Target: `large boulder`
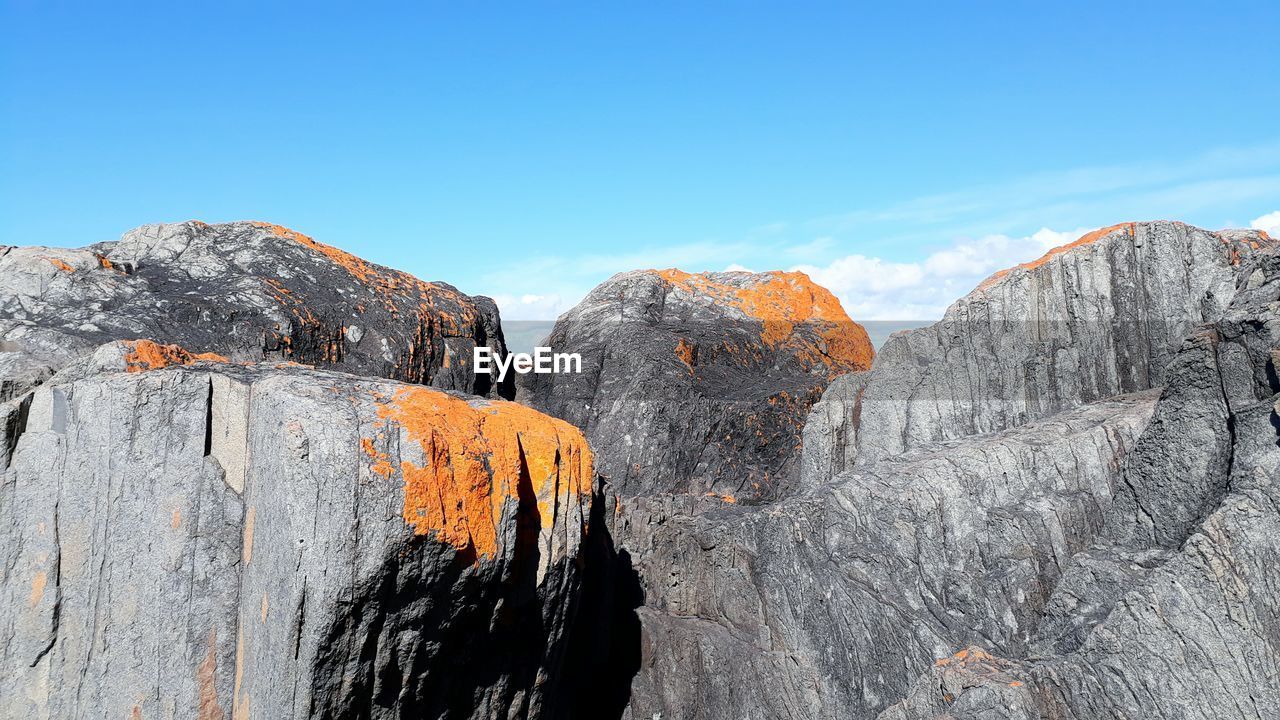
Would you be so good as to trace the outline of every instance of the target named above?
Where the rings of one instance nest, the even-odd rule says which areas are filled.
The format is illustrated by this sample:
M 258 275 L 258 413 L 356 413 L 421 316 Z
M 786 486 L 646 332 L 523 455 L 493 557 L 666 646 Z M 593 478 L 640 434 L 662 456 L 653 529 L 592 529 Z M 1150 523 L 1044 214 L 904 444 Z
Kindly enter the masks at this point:
M 395 379 L 482 395 L 513 397 L 513 385 L 499 388 L 487 374 L 476 375 L 471 367 L 474 346 L 481 345 L 506 353 L 496 307 L 489 298 L 466 296 L 447 284 L 424 282 L 408 274 L 371 263 L 286 228 L 263 223 L 241 222 L 213 225 L 193 221 L 176 224 L 143 226 L 127 233 L 119 240 L 77 249 L 0 246 L 0 403 L 30 388 L 71 360 L 108 341 L 144 338 L 198 352 L 216 352 L 237 361 L 289 360 L 363 375 Z
M 834 296 L 801 273 L 761 273 L 735 272 L 692 274 L 674 270 L 623 272 L 604 283 L 558 320 L 546 344 L 555 351 L 581 354 L 582 373 L 524 375 L 520 387 L 520 400 L 581 427 L 596 451 L 600 471 L 622 496 L 676 492 L 715 495 L 727 501 L 756 502 L 779 497 L 794 489 L 803 420 L 832 377 L 869 367 L 874 353 L 864 328 L 850 320 Z
M 570 701 L 561 676 L 577 602 L 593 480 L 591 453 L 578 429 L 520 405 L 281 363 L 240 364 L 155 343 L 109 343 L 75 361 L 33 391 L 0 407 L 0 696 L 2 718 L 248 718 L 555 717 Z

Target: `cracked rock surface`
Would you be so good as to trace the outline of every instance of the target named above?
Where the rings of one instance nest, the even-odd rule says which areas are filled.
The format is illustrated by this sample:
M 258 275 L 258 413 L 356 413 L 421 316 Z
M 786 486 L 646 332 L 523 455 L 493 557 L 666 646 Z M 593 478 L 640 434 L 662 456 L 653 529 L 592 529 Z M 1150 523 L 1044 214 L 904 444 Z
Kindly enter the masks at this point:
M 1031 263 L 999 273 L 950 308 L 941 323 L 892 336 L 869 369 L 836 378 L 808 416 L 793 489 L 750 505 L 721 503 L 692 488 L 614 484 L 620 497 L 612 532 L 640 577 L 639 650 L 626 718 L 1267 718 L 1280 706 L 1278 596 L 1267 568 L 1280 562 L 1273 484 L 1279 479 L 1276 363 L 1280 344 L 1280 263 L 1273 240 L 1256 231 L 1209 232 L 1178 223 L 1128 223 L 1098 231 Z
M 238 364 L 167 350 L 167 358 L 139 366 L 132 345 L 112 342 L 81 358 L 0 413 L 6 431 L 0 506 L 0 718 L 244 718 L 555 717 L 565 702 L 560 676 L 578 596 L 581 556 L 593 483 L 590 452 L 577 429 L 516 404 L 278 363 Z

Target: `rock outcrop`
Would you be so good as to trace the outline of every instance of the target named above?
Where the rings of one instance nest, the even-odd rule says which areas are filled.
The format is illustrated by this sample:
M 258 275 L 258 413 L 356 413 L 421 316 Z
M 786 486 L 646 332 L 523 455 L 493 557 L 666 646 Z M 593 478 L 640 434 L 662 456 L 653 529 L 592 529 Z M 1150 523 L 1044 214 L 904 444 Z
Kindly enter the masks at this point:
M 614 491 L 625 496 L 677 492 L 715 495 L 726 501 L 754 502 L 779 497 L 794 489 L 799 445 L 805 416 L 832 377 L 869 367 L 874 352 L 864 330 L 848 318 L 835 297 L 800 273 L 688 273 L 668 270 L 627 272 L 614 276 L 559 319 L 546 344 L 555 351 L 581 354 L 581 374 L 526 375 L 521 380 L 520 398 L 531 406 L 575 424 L 585 432 Z
M 0 248 L 0 717 L 520 718 L 954 720 L 1269 718 L 1280 704 L 1280 352 L 1280 249 L 1261 231 L 1209 231 L 1163 221 L 1109 227 L 986 281 L 932 326 L 893 335 L 878 357 L 832 296 L 799 274 L 635 272 L 615 276 L 559 320 L 547 345 L 582 356 L 581 374 L 523 376 L 519 405 L 494 398 L 513 393 L 468 367 L 475 345 L 505 350 L 492 303 L 365 262 L 286 230 L 255 224 L 153 226 L 88 249 Z
M 110 343 L 72 362 L 23 398 L 0 406 L 3 481 L 0 493 L 0 718 L 234 718 L 556 717 L 570 700 L 561 681 L 578 594 L 593 482 L 591 453 L 578 429 L 519 405 L 281 363 L 241 364 L 163 344 Z
M 627 718 L 930 718 L 1261 718 L 1280 704 L 1277 596 L 1264 568 L 1280 560 L 1277 507 L 1269 490 L 1279 478 L 1276 362 L 1280 340 L 1280 259 L 1266 234 L 1245 231 L 1209 232 L 1176 223 L 1133 223 L 1094 232 L 1038 261 L 998 274 L 949 309 L 943 322 L 891 337 L 871 369 L 835 379 L 807 419 L 800 456 L 801 476 L 790 493 L 747 507 L 684 494 L 624 492 L 613 530 L 641 579 L 640 657 Z M 602 465 L 615 449 L 601 444 Z
M 192 352 L 214 352 L 236 361 L 289 360 L 374 377 L 384 377 L 481 395 L 513 397 L 514 386 L 497 387 L 488 374 L 476 375 L 471 368 L 473 347 L 483 345 L 505 354 L 497 308 L 488 298 L 466 296 L 447 284 L 424 282 L 408 274 L 371 263 L 286 228 L 262 223 L 242 222 L 214 225 L 192 221 L 178 224 L 144 226 L 125 234 L 120 240 L 77 249 L 0 246 L 0 403 L 34 386 L 71 360 L 109 341 L 141 338 L 180 346 Z
M 976 719 L 1060 717 L 1271 718 L 1280 706 L 1280 599 L 1273 573 L 1280 556 L 1280 350 L 1280 255 L 1265 252 L 1243 262 L 1238 285 L 1226 313 L 1192 333 L 1167 368 L 1167 384 L 1147 429 L 1128 458 L 1116 501 L 1108 508 L 1103 529 L 1089 550 L 1078 555 L 1051 597 L 1028 652 L 998 660 L 1018 680 L 1017 687 L 988 677 L 956 687 L 943 704 L 932 690 L 945 679 L 927 675 L 903 702 L 884 712 L 885 720 L 949 716 Z

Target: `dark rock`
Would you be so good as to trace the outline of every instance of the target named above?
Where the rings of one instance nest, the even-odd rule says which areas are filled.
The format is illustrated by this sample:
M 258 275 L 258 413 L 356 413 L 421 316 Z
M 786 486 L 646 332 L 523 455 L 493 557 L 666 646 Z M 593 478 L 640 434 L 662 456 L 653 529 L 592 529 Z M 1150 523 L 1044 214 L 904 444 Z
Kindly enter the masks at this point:
M 521 401 L 581 427 L 597 453 L 600 471 L 623 496 L 670 492 L 710 493 L 732 501 L 754 502 L 775 498 L 795 489 L 798 448 L 805 416 L 833 376 L 868 367 L 874 354 L 865 331 L 849 319 L 833 296 L 800 273 L 713 273 L 697 275 L 669 270 L 628 272 L 614 276 L 559 319 L 547 342 L 555 351 L 581 354 L 582 374 L 524 375 L 521 380 Z

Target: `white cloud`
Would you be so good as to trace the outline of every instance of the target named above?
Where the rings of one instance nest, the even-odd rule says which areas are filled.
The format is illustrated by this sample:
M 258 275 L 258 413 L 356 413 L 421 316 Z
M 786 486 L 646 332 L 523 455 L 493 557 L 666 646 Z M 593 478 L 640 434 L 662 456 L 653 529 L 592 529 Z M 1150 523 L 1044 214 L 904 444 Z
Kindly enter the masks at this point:
M 502 320 L 542 320 L 554 318 L 570 308 L 579 298 L 575 295 L 568 301 L 558 294 L 548 294 L 544 295 L 526 294 L 518 296 L 509 294 L 494 294 L 493 299 L 498 304 Z
M 724 268 L 723 272 L 736 272 L 740 271 L 747 272 L 756 272 L 749 268 L 736 263 L 732 263 Z
M 835 292 L 855 320 L 934 319 L 993 272 L 1032 259 L 1083 234 L 1084 230 L 1052 230 L 1139 220 L 1176 219 L 1207 227 L 1220 227 L 1225 217 L 1250 217 L 1280 196 L 1280 141 L 1256 146 L 1220 149 L 1161 162 L 1141 162 L 1050 171 L 984 184 L 957 182 L 964 189 L 900 200 L 811 219 L 789 219 L 728 233 L 728 239 L 660 237 L 647 244 L 618 244 L 622 251 L 575 255 L 547 255 L 537 250 L 485 269 L 466 290 L 495 295 L 506 319 L 553 319 L 614 273 L 635 269 L 676 267 L 691 272 L 723 268 L 765 270 L 795 266 Z M 1280 236 L 1279 210 L 1256 218 L 1251 226 Z M 608 231 L 592 247 L 607 247 Z
M 858 320 L 933 320 L 939 318 L 950 303 L 969 292 L 990 274 L 1000 269 L 1035 259 L 1054 247 L 1073 241 L 1089 229 L 1062 232 L 1044 228 L 1028 236 L 988 235 L 977 239 L 960 241 L 945 249 L 932 253 L 920 262 L 889 262 L 880 258 L 855 255 L 839 258 L 824 266 L 800 265 L 792 268 L 805 272 L 816 282 L 835 293 L 851 316 Z
M 1274 211 L 1254 219 L 1250 224 L 1251 228 L 1264 231 L 1269 235 L 1275 237 L 1280 237 L 1280 211 Z

